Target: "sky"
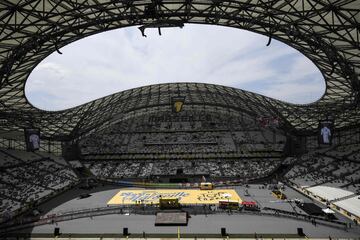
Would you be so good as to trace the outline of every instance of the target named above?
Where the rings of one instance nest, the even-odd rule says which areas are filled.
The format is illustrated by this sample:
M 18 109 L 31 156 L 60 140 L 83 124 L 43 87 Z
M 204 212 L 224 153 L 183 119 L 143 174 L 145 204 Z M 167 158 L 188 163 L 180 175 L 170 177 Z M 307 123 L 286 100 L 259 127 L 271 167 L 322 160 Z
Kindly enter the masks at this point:
M 269 38 L 248 31 L 225 27 L 191 25 L 187 24 L 182 28 L 172 28 L 162 29 L 162 36 L 158 35 L 157 29 L 146 29 L 146 38 L 141 36 L 141 32 L 135 27 L 108 31 L 85 38 L 70 44 L 60 49 L 63 54 L 53 53 L 43 60 L 31 73 L 26 84 L 25 93 L 30 103 L 41 109 L 53 111 L 66 109 L 80 105 L 95 99 L 128 89 L 154 84 L 176 82 L 196 82 L 216 84 L 233 87 L 246 90 L 291 103 L 304 104 L 314 102 L 322 96 L 325 90 L 325 82 L 320 72 L 312 62 L 296 50 L 280 42 L 273 39 L 270 46 L 266 46 Z

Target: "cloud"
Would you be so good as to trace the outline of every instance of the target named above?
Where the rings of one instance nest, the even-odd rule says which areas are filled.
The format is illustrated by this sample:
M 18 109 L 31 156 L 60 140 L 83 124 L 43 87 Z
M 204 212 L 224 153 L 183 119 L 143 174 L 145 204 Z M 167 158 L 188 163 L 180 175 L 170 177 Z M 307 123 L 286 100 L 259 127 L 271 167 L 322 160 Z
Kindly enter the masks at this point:
M 321 89 L 322 86 L 315 83 L 311 84 L 305 84 L 301 82 L 292 82 L 288 83 L 285 83 L 273 85 L 262 91 L 260 93 L 267 96 L 271 96 L 276 99 L 287 99 L 287 101 L 298 104 L 307 104 L 313 102 L 317 100 L 321 97 L 323 93 L 319 93 L 319 88 Z
M 234 87 L 252 91 L 286 101 L 307 103 L 315 100 L 323 94 L 324 88 L 323 79 L 320 73 L 313 63 L 295 50 L 277 41 L 273 40 L 270 46 L 266 47 L 267 38 L 263 36 L 246 31 L 223 27 L 187 25 L 182 29 L 162 29 L 162 36 L 158 36 L 157 29 L 146 29 L 147 38 L 142 37 L 140 31 L 136 28 L 129 28 L 111 31 L 94 35 L 71 44 L 62 48 L 63 55 L 59 55 L 55 52 L 40 63 L 34 70 L 30 76 L 26 86 L 26 94 L 31 103 L 40 108 L 48 110 L 58 110 L 76 106 L 110 94 L 128 89 L 152 84 L 174 82 L 196 82 L 211 83 Z M 295 89 L 300 86 L 312 92 L 303 91 L 287 91 L 286 87 Z M 303 86 L 304 82 L 310 86 Z

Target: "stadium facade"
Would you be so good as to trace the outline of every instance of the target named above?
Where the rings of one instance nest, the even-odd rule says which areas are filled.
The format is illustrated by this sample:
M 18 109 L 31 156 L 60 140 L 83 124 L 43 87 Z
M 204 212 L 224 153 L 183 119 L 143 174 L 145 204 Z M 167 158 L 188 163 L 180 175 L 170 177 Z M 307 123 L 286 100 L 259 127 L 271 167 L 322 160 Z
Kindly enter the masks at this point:
M 265 1 L 143 0 L 125 1 L 97 0 L 90 1 L 10 0 L 0 2 L 0 156 L 4 163 L 2 168 L 6 177 L 2 178 L 2 203 L 11 203 L 5 208 L 29 210 L 43 202 L 44 195 L 47 201 L 66 190 L 74 188 L 86 174 L 86 168 L 99 181 L 129 178 L 129 174 L 140 173 L 140 169 L 150 169 L 150 174 L 142 177 L 136 174 L 130 178 L 148 179 L 162 174 L 151 174 L 152 167 L 162 160 L 190 160 L 194 162 L 186 167 L 171 167 L 201 178 L 206 171 L 196 173 L 187 169 L 195 168 L 212 169 L 206 173 L 216 181 L 228 174 L 240 184 L 247 183 L 250 178 L 240 178 L 240 173 L 246 172 L 259 178 L 268 177 L 276 170 L 280 170 L 273 179 L 279 179 L 279 174 L 292 188 L 341 212 L 357 223 L 359 219 L 356 191 L 360 178 L 356 172 L 359 168 L 360 118 L 360 2 L 356 0 L 326 1 L 315 0 L 285 1 Z M 326 84 L 326 91 L 319 101 L 305 105 L 292 104 L 242 90 L 218 85 L 194 83 L 177 83 L 146 86 L 113 94 L 67 110 L 53 112 L 37 109 L 27 100 L 24 90 L 27 78 L 36 65 L 53 52 L 61 53 L 61 47 L 88 36 L 110 30 L 139 25 L 142 32 L 147 28 L 177 27 L 190 24 L 209 24 L 248 30 L 269 37 L 268 45 L 276 39 L 296 49 L 312 61 L 322 73 Z M 32 129 L 29 135 L 39 130 L 41 134 L 41 154 L 22 152 L 27 148 L 24 138 L 24 129 Z M 41 172 L 40 176 L 51 180 L 44 182 L 26 175 L 22 176 L 24 166 Z M 183 111 L 172 114 L 172 98 L 183 97 Z M 354 186 L 354 191 L 327 189 L 324 183 L 331 183 L 331 187 Z M 15 186 L 21 190 L 30 189 L 22 198 L 9 188 Z M 67 165 L 74 160 L 80 160 L 80 166 L 86 166 L 83 170 L 74 165 Z M 264 159 L 270 161 L 275 168 L 268 172 L 269 167 Z M 157 165 L 158 173 L 166 168 Z M 199 115 L 209 115 L 208 119 L 201 119 Z M 328 147 L 318 149 L 319 142 Z M 234 165 L 241 165 L 236 172 Z M 63 155 L 65 159 L 57 157 L 53 155 Z M 243 159 L 249 162 L 241 166 Z M 63 174 L 54 174 L 57 170 Z

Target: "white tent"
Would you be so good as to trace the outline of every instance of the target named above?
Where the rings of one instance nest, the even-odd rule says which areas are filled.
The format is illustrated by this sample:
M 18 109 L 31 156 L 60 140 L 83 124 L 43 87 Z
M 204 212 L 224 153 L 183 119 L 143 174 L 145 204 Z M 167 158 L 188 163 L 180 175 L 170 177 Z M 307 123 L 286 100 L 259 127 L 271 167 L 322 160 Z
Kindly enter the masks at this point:
M 335 213 L 332 209 L 328 208 L 324 209 L 322 209 L 323 212 L 327 214 L 334 214 Z

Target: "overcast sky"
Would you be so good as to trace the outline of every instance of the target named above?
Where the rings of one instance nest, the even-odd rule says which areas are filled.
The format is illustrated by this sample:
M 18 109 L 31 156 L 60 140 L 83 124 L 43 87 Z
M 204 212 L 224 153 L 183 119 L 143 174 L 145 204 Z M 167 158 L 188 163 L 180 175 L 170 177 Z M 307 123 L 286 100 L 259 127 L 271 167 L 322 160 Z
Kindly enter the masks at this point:
M 146 85 L 173 82 L 196 82 L 211 83 L 234 87 L 258 93 L 278 99 L 294 103 L 310 103 L 321 97 L 325 89 L 323 77 L 312 62 L 292 48 L 275 40 L 267 47 L 268 38 L 251 32 L 223 27 L 187 25 L 183 28 L 162 29 L 162 36 L 158 36 L 157 29 L 146 29 L 147 38 L 142 37 L 140 31 L 135 27 L 111 31 L 92 36 L 73 43 L 61 49 L 63 54 L 53 53 L 39 64 L 31 74 L 26 85 L 26 95 L 31 103 L 37 107 L 48 110 L 59 110 L 73 107 L 110 94 L 129 89 Z

